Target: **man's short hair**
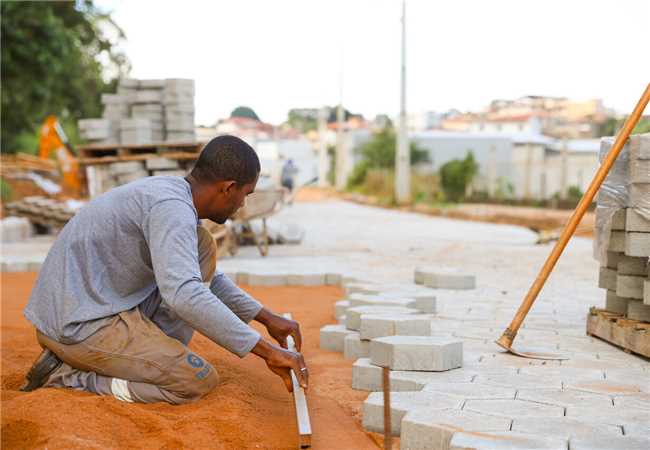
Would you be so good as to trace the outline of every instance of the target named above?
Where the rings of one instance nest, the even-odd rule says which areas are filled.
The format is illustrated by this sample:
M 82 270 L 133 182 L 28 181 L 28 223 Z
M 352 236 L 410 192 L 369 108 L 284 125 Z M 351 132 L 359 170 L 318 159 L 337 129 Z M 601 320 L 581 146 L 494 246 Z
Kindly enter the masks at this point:
M 257 177 L 261 169 L 259 159 L 253 148 L 240 138 L 229 135 L 222 135 L 211 140 L 202 150 L 196 163 L 191 172 L 192 176 L 201 182 L 214 182 L 228 180 L 233 180 L 241 185 L 253 182 Z

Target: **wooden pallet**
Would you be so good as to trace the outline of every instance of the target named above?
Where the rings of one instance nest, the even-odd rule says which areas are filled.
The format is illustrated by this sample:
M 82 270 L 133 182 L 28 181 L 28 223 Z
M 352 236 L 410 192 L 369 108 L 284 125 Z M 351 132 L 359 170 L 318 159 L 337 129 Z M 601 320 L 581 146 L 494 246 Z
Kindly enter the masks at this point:
M 115 156 L 84 157 L 79 159 L 79 163 L 80 167 L 94 165 L 111 164 L 109 163 L 132 161 L 144 161 L 151 158 L 158 158 L 162 157 L 175 160 L 186 161 L 196 160 L 201 152 L 169 152 L 159 153 L 145 153 L 137 155 Z
M 165 143 L 156 143 L 135 145 L 115 144 L 96 144 L 81 146 L 77 147 L 80 159 L 84 160 L 110 157 L 114 158 L 153 155 L 158 155 L 176 152 L 199 154 L 204 144 L 199 142 L 167 142 Z
M 622 348 L 629 353 L 634 353 L 645 357 L 650 358 L 650 323 L 625 318 L 622 314 L 615 313 L 592 307 L 587 318 L 587 334 L 604 340 Z

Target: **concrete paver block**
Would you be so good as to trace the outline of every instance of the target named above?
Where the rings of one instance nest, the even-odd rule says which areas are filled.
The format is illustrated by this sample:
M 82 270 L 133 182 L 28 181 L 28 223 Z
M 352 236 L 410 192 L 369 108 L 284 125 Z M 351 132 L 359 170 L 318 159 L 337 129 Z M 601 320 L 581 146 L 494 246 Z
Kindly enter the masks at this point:
M 572 418 L 590 423 L 601 424 L 606 424 L 618 426 L 635 425 L 647 426 L 650 422 L 650 411 L 631 407 L 621 407 L 613 406 L 606 408 L 600 408 L 596 409 L 589 407 L 574 406 L 566 408 L 566 417 Z
M 494 432 L 509 431 L 511 424 L 511 420 L 506 418 L 480 414 L 468 411 L 454 410 L 432 411 L 425 409 L 417 409 L 406 414 L 401 423 L 401 430 L 400 445 L 402 450 L 416 450 L 449 449 L 448 445 L 454 433 L 459 432 Z
M 421 295 L 423 296 L 414 296 L 416 303 L 415 308 L 421 312 L 426 313 L 435 314 L 437 311 L 437 301 L 435 296 Z
M 499 416 L 503 416 L 511 418 L 525 417 L 529 416 L 534 417 L 560 417 L 564 416 L 564 408 L 559 406 L 549 405 L 522 400 L 516 400 L 493 399 L 489 400 L 468 400 L 464 405 L 463 410 L 471 411 Z
M 337 301 L 335 304 L 335 317 L 338 318 L 344 315 L 345 315 L 346 311 L 350 306 L 350 305 L 349 301 L 345 300 L 340 300 L 342 301 Z
M 349 330 L 343 325 L 326 325 L 320 329 L 320 348 L 323 349 L 341 352 L 344 352 L 344 341 L 345 337 L 351 334 L 359 334 Z
M 423 284 L 428 287 L 439 289 L 452 289 L 457 290 L 472 289 L 476 288 L 475 275 L 464 274 L 452 269 L 432 268 L 415 268 L 415 281 L 419 284 Z
M 610 450 L 614 449 L 637 450 L 647 450 L 650 446 L 650 439 L 646 439 L 637 437 L 633 437 L 623 436 L 619 437 L 609 436 L 594 436 L 590 437 L 586 437 L 574 438 L 570 440 L 570 450 Z
M 360 335 L 362 339 L 369 340 L 374 338 L 397 335 L 410 336 L 429 336 L 431 333 L 431 317 L 417 314 L 399 315 L 390 315 L 392 316 L 365 314 L 361 316 Z
M 376 366 L 371 363 L 369 358 L 359 358 L 352 366 L 352 389 L 367 391 L 382 391 L 382 368 Z
M 517 393 L 517 399 L 565 407 L 574 406 L 590 406 L 595 408 L 604 407 L 610 407 L 612 404 L 612 399 L 606 395 L 568 389 L 564 390 L 558 389 L 520 389 Z
M 421 391 L 426 384 L 431 382 L 454 383 L 466 383 L 470 382 L 475 378 L 477 373 L 475 370 L 464 369 L 460 368 L 445 372 L 400 371 L 390 371 L 390 387 L 391 391 Z M 382 391 L 382 368 L 371 363 L 369 358 L 360 358 L 352 365 L 352 387 L 357 390 L 374 391 Z
M 632 232 L 626 232 L 625 235 L 624 251 L 626 255 L 631 256 L 642 257 L 646 257 L 650 256 L 650 233 Z
M 610 269 L 606 267 L 601 267 L 599 270 L 598 287 L 601 288 L 616 291 L 617 283 L 617 271 L 613 269 Z
M 287 279 L 286 275 L 282 274 L 272 273 L 248 273 L 248 285 L 255 286 L 283 286 L 287 285 Z
M 564 388 L 599 394 L 610 395 L 620 395 L 635 394 L 641 392 L 639 385 L 631 383 L 626 383 L 608 380 L 603 380 L 599 381 L 593 380 L 577 380 L 574 382 L 570 382 L 565 384 Z
M 536 417 L 523 417 L 521 418 L 514 418 L 512 425 L 512 431 L 542 435 L 562 437 L 567 439 L 574 438 L 589 438 L 593 436 L 600 436 L 604 437 L 613 436 L 622 436 L 621 428 L 613 425 L 594 424 L 565 417 L 547 417 L 542 420 Z
M 629 232 L 650 232 L 650 220 L 647 219 L 633 208 L 626 208 L 626 221 L 625 230 Z
M 650 133 L 645 133 L 643 134 L 638 134 L 630 136 L 629 149 L 629 156 L 630 160 L 645 160 L 650 159 Z
M 519 375 L 532 375 L 540 377 L 551 377 L 565 381 L 571 379 L 583 379 L 604 380 L 604 371 L 597 369 L 566 367 L 561 366 L 557 367 L 535 366 L 529 366 L 519 369 Z
M 626 208 L 623 208 L 616 210 L 611 219 L 611 230 L 621 231 L 625 231 L 626 212 Z
M 341 285 L 342 279 L 342 278 L 341 274 L 332 273 L 328 273 L 327 275 L 326 273 L 326 284 L 329 285 Z
M 623 252 L 617 252 L 607 251 L 606 254 L 606 259 L 603 263 L 603 267 L 604 266 L 611 269 L 617 270 L 618 261 L 620 260 L 621 256 L 625 256 Z
M 630 407 L 634 408 L 650 410 L 650 393 L 639 393 L 641 394 L 636 394 L 617 396 L 614 397 L 614 405 L 617 407 Z M 650 423 L 648 425 L 650 428 Z
M 490 385 L 512 387 L 518 389 L 562 389 L 562 378 L 549 375 L 528 375 L 524 374 L 504 375 L 495 376 L 495 375 L 479 373 L 474 381 Z
M 641 301 L 630 301 L 628 305 L 627 317 L 631 319 L 648 322 L 650 322 L 650 305 L 646 305 Z
M 343 354 L 346 359 L 358 360 L 360 358 L 367 358 L 369 354 L 369 347 L 370 341 L 366 340 L 362 340 L 357 333 L 347 335 L 344 339 L 344 349 Z
M 643 276 L 623 275 L 618 274 L 616 280 L 616 295 L 624 298 L 643 299 L 643 283 L 647 277 Z
M 625 232 L 621 231 L 612 231 L 610 234 L 609 243 L 607 249 L 608 251 L 617 252 L 625 252 Z
M 179 164 L 177 160 L 170 159 L 166 158 L 150 158 L 145 161 L 145 163 L 147 170 L 156 170 L 175 169 L 179 169 Z
M 463 432 L 454 434 L 449 444 L 449 450 L 466 450 L 470 449 L 477 450 L 567 450 L 567 440 L 560 438 L 543 436 L 531 434 L 508 431 L 506 432 L 478 433 Z
M 466 383 L 453 383 L 429 382 L 423 387 L 422 392 L 440 392 L 459 396 L 465 399 L 514 399 L 517 389 L 470 382 Z
M 623 255 L 619 259 L 617 265 L 617 271 L 618 275 L 648 276 L 648 258 L 644 257 L 634 257 Z
M 626 314 L 627 312 L 628 303 L 634 300 L 629 298 L 619 297 L 616 293 L 616 291 L 608 290 L 606 292 L 606 299 L 605 310 L 609 311 L 622 314 Z
M 361 328 L 361 316 L 365 314 L 380 314 L 393 315 L 414 314 L 418 313 L 417 309 L 394 306 L 360 306 L 356 307 L 351 307 L 346 310 L 346 325 L 349 329 L 357 331 Z
M 304 273 L 300 274 L 287 274 L 287 284 L 290 286 L 321 286 L 326 284 L 325 279 L 325 274 L 321 273 Z
M 415 308 L 416 304 L 416 300 L 408 298 L 387 298 L 380 295 L 372 295 L 355 293 L 357 294 L 352 294 L 347 298 L 350 303 L 350 307 L 365 306 L 395 306 Z
M 435 410 L 456 409 L 460 408 L 463 403 L 463 399 L 455 396 L 432 392 L 427 393 L 423 392 L 391 392 L 391 434 L 400 436 L 402 420 L 407 413 L 414 410 L 423 409 L 431 411 Z M 372 392 L 363 405 L 363 425 L 366 430 L 377 432 L 383 432 L 383 393 L 379 392 Z
M 640 437 L 650 439 L 650 424 L 646 425 L 631 424 L 623 425 L 623 431 L 625 436 L 636 437 Z
M 630 160 L 630 169 L 629 173 L 630 177 L 630 183 L 646 184 L 650 182 L 650 160 Z
M 462 341 L 449 338 L 442 338 L 430 336 L 390 336 L 373 339 L 370 345 L 370 359 L 373 364 L 397 370 L 443 371 L 461 367 L 463 360 L 463 346 Z

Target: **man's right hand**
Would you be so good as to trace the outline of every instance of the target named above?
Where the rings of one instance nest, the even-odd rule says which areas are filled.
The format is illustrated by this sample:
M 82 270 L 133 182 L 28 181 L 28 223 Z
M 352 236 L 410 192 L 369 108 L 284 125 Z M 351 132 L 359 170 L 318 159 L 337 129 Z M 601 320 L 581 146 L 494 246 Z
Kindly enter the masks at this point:
M 308 386 L 308 371 L 303 356 L 299 353 L 293 352 L 267 342 L 264 338 L 261 338 L 252 350 L 253 353 L 264 359 L 269 369 L 282 378 L 289 392 L 293 392 L 293 386 L 290 373 L 293 370 L 301 387 L 305 390 Z

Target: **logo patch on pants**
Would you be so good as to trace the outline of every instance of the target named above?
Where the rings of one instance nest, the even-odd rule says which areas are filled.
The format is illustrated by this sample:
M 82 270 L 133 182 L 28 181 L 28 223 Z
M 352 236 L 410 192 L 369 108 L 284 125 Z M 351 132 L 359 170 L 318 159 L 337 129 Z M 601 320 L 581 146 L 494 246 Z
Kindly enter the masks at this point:
M 187 357 L 187 361 L 192 367 L 197 368 L 203 367 L 205 363 L 204 362 L 201 358 L 194 354 L 190 353 Z

